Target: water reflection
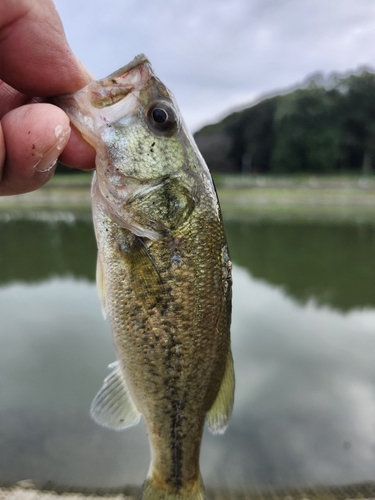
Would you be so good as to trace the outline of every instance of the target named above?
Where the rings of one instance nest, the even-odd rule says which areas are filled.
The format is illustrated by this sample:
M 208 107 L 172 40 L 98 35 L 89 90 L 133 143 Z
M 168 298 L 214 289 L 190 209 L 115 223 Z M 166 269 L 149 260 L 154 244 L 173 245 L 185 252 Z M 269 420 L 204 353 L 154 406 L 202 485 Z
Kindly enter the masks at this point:
M 243 475 L 253 479 L 251 483 L 290 484 L 345 483 L 372 479 L 375 472 L 375 368 L 374 364 L 375 342 L 375 309 L 357 310 L 344 314 L 325 306 L 321 307 L 311 300 L 304 306 L 286 296 L 282 288 L 271 287 L 265 282 L 252 279 L 244 269 L 237 269 L 233 327 L 234 335 L 233 339 L 237 374 L 237 392 L 234 425 L 229 431 L 227 440 L 232 432 L 236 439 L 237 451 L 241 450 L 241 458 L 233 469 L 233 475 L 240 466 Z
M 213 486 L 250 487 L 266 485 L 344 483 L 371 480 L 375 473 L 375 313 L 372 290 L 374 265 L 369 257 L 374 243 L 374 228 L 311 225 L 306 227 L 283 224 L 254 225 L 234 222 L 226 224 L 234 263 L 233 348 L 237 379 L 237 389 L 233 419 L 227 432 L 222 438 L 205 433 L 202 454 L 202 471 L 206 484 Z M 108 324 L 102 320 L 94 283 L 95 247 L 90 221 L 56 216 L 52 223 L 40 220 L 12 220 L 0 224 L 0 311 L 1 319 L 0 382 L 0 482 L 32 478 L 40 483 L 50 480 L 61 484 L 95 486 L 115 486 L 130 483 L 140 484 L 146 475 L 150 457 L 143 423 L 121 434 L 101 428 L 90 420 L 88 408 L 106 373 L 106 365 L 115 359 Z
M 266 221 L 251 223 L 232 221 L 226 225 L 232 258 L 238 264 L 246 267 L 254 277 L 264 279 L 271 284 L 282 286 L 287 293 L 304 302 L 313 296 L 320 304 L 327 304 L 342 310 L 348 310 L 354 307 L 375 306 L 375 226 L 371 224 L 341 224 L 310 222 L 306 223 L 296 222 L 285 223 Z
M 1 242 L 0 255 L 0 285 L 14 281 L 38 282 L 53 276 L 65 276 L 69 275 L 79 278 L 95 279 L 96 253 L 96 244 L 90 214 L 75 214 L 67 212 L 38 212 L 28 217 L 0 217 L 0 238 Z
M 319 304 L 327 304 L 344 311 L 354 307 L 375 306 L 375 226 L 371 224 L 343 224 L 287 222 L 282 223 L 269 221 L 256 222 L 226 221 L 226 229 L 233 261 L 237 264 L 246 267 L 253 277 L 266 280 L 270 284 L 282 286 L 287 293 L 303 303 L 313 297 Z M 96 245 L 89 213 L 77 215 L 68 212 L 46 213 L 41 212 L 34 217 L 0 220 L 0 285 L 14 281 L 36 282 L 52 276 L 70 276 L 95 280 Z
M 99 309 L 94 283 L 65 278 L 32 285 L 14 284 L 0 289 L 0 303 L 2 322 L 2 348 L 0 352 L 0 389 L 1 399 L 0 422 L 0 481 L 15 481 L 25 478 L 32 478 L 40 482 L 51 480 L 67 485 L 106 486 L 142 481 L 141 475 L 147 473 L 147 440 L 142 426 L 122 435 L 99 427 L 89 417 L 90 402 L 100 386 L 107 371 L 106 366 L 115 359 L 108 325 L 104 322 Z

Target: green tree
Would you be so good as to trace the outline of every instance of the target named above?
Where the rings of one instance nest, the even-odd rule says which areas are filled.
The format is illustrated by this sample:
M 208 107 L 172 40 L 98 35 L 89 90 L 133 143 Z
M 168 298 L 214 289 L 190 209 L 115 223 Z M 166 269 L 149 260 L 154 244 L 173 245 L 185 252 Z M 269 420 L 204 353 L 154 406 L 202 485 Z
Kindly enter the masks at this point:
M 329 79 L 328 83 L 321 77 L 313 79 L 307 88 L 301 88 L 287 94 L 266 99 L 242 111 L 231 114 L 219 123 L 205 127 L 195 135 L 209 166 L 213 171 L 245 173 L 288 173 L 307 172 L 326 173 L 343 170 L 370 172 L 375 166 L 375 75 L 368 70 L 364 70 L 359 74 L 342 77 L 336 76 Z
M 340 89 L 344 99 L 344 105 L 342 110 L 343 118 L 343 138 L 342 145 L 344 157 L 349 168 L 361 168 L 363 172 L 370 172 L 373 168 L 375 153 L 375 75 L 367 70 L 358 75 L 351 75 L 338 81 L 337 88 Z
M 232 147 L 230 152 L 230 156 L 239 173 L 254 173 L 267 172 L 269 169 L 269 163 L 274 139 L 273 134 L 274 115 L 277 107 L 280 96 L 266 99 L 253 106 L 245 110 L 239 115 L 237 120 L 228 127 L 228 132 L 232 138 Z
M 284 96 L 279 102 L 274 118 L 274 126 L 275 140 L 271 158 L 271 171 L 279 173 L 293 173 L 301 171 L 324 173 L 334 171 L 340 165 L 341 124 L 337 114 L 337 108 L 342 99 L 341 94 L 335 89 L 328 90 L 313 83 L 307 89 L 299 89 Z

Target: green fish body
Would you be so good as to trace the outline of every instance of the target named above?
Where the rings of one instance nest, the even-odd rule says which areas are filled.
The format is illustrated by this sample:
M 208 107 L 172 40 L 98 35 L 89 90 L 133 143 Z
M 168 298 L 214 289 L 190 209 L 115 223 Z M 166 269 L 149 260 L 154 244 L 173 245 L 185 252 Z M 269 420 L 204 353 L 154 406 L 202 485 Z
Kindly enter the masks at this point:
M 232 411 L 234 388 L 233 362 L 230 347 L 231 289 L 231 266 L 218 201 L 209 171 L 182 121 L 173 96 L 154 74 L 148 61 L 142 54 L 126 66 L 105 79 L 93 82 L 77 93 L 57 98 L 56 103 L 64 109 L 85 138 L 96 150 L 96 168 L 92 188 L 93 216 L 98 247 L 97 283 L 103 311 L 110 319 L 118 359 L 92 404 L 92 416 L 99 424 L 119 430 L 135 425 L 143 414 L 147 429 L 151 450 L 151 466 L 140 497 L 144 500 L 196 500 L 205 498 L 199 467 L 199 457 L 204 421 L 213 433 L 224 433 Z

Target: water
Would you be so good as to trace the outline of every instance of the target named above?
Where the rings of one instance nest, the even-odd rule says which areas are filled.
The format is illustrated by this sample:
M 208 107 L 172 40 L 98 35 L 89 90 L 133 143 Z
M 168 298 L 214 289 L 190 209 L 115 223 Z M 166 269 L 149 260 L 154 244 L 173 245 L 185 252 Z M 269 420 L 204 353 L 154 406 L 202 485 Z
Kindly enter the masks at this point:
M 226 226 L 234 267 L 233 346 L 237 383 L 234 415 L 225 436 L 212 436 L 205 431 L 201 457 L 202 473 L 207 486 L 238 488 L 270 486 L 354 483 L 374 479 L 375 472 L 375 226 L 363 224 L 244 222 L 227 221 Z M 115 359 L 108 323 L 102 319 L 94 282 L 96 247 L 89 214 L 74 215 L 68 212 L 48 212 L 19 217 L 3 214 L 0 218 L 0 325 L 0 483 L 30 478 L 40 484 L 48 481 L 65 485 L 103 487 L 142 483 L 148 469 L 149 451 L 143 423 L 120 434 L 100 427 L 89 418 L 89 406 L 108 371 L 106 366 Z

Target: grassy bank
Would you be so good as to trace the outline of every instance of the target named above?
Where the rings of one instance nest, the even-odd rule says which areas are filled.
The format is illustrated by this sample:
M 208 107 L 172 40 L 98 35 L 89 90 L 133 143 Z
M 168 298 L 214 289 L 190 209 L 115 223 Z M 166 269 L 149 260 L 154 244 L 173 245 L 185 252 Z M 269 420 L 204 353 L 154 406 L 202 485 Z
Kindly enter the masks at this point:
M 41 209 L 45 210 L 49 209 L 56 210 L 89 210 L 91 206 L 90 189 L 92 174 L 86 173 L 81 174 L 67 175 L 56 175 L 43 187 L 37 191 L 15 196 L 6 196 L 0 197 L 0 211 L 15 210 L 37 210 Z
M 358 176 L 220 176 L 215 179 L 221 204 L 226 218 L 266 218 L 279 219 L 328 220 L 344 221 L 349 220 L 356 221 L 369 220 L 375 222 L 375 178 Z
M 293 177 L 257 176 L 219 176 L 214 178 L 225 218 L 234 218 L 259 219 L 263 218 L 317 220 L 368 221 L 375 222 L 375 177 L 349 176 L 297 176 Z M 36 210 L 40 209 L 71 210 L 88 210 L 91 204 L 90 195 L 91 174 L 83 174 L 55 176 L 45 187 L 35 192 L 17 196 L 0 197 L 0 210 Z

